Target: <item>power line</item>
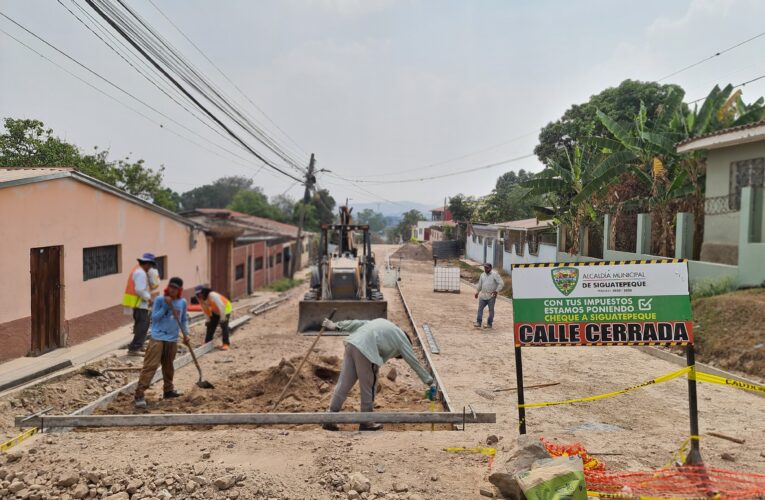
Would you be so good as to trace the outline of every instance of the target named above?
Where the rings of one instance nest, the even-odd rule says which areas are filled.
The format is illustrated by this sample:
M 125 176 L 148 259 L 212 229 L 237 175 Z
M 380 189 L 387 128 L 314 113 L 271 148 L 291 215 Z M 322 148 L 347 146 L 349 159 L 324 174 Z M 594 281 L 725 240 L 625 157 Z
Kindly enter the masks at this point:
M 368 179 L 393 175 L 403 173 L 411 172 L 414 170 L 425 170 L 470 157 L 479 154 L 490 151 L 525 138 L 539 133 L 539 130 L 535 130 L 519 136 L 514 137 L 506 141 L 478 150 L 463 154 L 459 156 L 418 167 L 409 168 L 385 173 L 369 175 L 358 178 L 360 179 Z
M 151 5 L 179 32 L 207 61 L 253 106 L 273 125 L 299 150 L 307 156 L 309 154 L 268 115 L 265 111 L 256 104 L 222 69 L 211 60 L 201 48 L 197 45 L 156 5 L 153 0 L 148 0 Z
M 749 84 L 760 80 L 765 79 L 765 74 L 764 74 L 751 79 L 733 86 L 732 89 L 737 89 L 735 88 L 743 87 Z M 686 104 L 694 104 L 704 100 L 708 97 L 704 96 L 706 97 L 699 98 L 689 102 Z
M 93 0 L 86 0 L 89 6 L 93 9 L 116 31 L 142 55 L 146 59 L 199 108 L 254 156 L 274 170 L 289 178 L 297 181 L 301 181 L 300 179 L 282 169 L 271 162 L 255 150 L 227 125 L 196 98 L 182 85 L 164 68 L 142 47 L 132 38 L 125 31 L 114 19 L 110 17 L 99 7 L 95 4 Z
M 489 164 L 453 172 L 433 176 L 403 179 L 374 181 L 359 179 L 348 179 L 338 176 L 338 178 L 354 183 L 389 184 L 396 184 L 416 182 L 445 178 L 488 169 L 536 156 L 532 153 L 521 156 L 507 159 Z
M 734 45 L 709 56 L 696 62 L 684 67 L 657 80 L 657 82 L 660 82 L 685 71 L 692 68 L 702 64 L 708 61 L 720 56 L 745 44 L 755 40 L 765 35 L 765 31 L 752 37 L 738 43 Z
M 0 16 L 2 16 L 44 44 L 96 77 L 164 118 L 205 141 L 232 155 L 245 161 L 249 160 L 213 142 L 164 113 L 98 73 L 19 23 L 0 11 Z M 107 93 L 83 79 L 36 50 L 8 33 L 3 31 L 7 35 L 28 49 L 87 85 L 145 118 L 153 123 L 190 142 L 222 158 L 219 154 L 168 128 L 139 111 Z M 256 167 L 232 162 L 248 168 Z M 255 175 L 261 171 L 259 169 Z

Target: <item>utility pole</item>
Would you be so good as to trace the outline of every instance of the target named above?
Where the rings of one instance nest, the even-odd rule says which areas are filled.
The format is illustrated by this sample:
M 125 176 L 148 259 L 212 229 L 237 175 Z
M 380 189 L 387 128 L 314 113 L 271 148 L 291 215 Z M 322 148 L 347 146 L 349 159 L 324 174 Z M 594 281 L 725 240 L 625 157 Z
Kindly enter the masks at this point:
M 302 261 L 303 231 L 305 220 L 305 214 L 306 208 L 310 200 L 311 192 L 313 191 L 316 180 L 315 175 L 315 156 L 312 152 L 309 164 L 305 177 L 305 187 L 303 201 L 300 208 L 296 249 L 295 255 L 292 260 L 290 267 L 290 279 L 294 278 L 295 272 Z

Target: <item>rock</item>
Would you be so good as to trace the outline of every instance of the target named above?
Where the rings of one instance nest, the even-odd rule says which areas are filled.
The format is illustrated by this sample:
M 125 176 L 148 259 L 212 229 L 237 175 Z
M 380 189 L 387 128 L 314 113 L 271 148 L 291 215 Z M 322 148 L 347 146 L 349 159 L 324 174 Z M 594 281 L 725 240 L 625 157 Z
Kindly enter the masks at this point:
M 430 480 L 434 482 L 437 482 L 439 478 L 438 477 L 437 475 L 431 475 Z
M 202 454 L 202 459 L 210 459 L 211 455 L 209 452 L 206 452 Z
M 11 450 L 5 453 L 6 461 L 7 464 L 13 463 L 18 461 L 22 458 L 23 454 L 23 452 Z
M 734 462 L 737 460 L 736 459 L 732 454 L 726 453 L 722 453 L 720 457 L 722 458 L 720 459 L 727 461 Z
M 130 500 L 130 495 L 126 492 L 123 491 L 115 494 L 104 497 L 104 500 Z
M 494 497 L 494 492 L 486 488 L 480 488 L 479 490 L 479 494 L 482 496 L 492 498 Z
M 161 500 L 170 500 L 173 496 L 168 490 L 164 489 L 155 495 Z
M 319 392 L 323 394 L 324 394 L 330 391 L 330 387 L 326 382 L 322 382 L 320 386 L 319 387 Z
M 358 492 L 352 489 L 347 494 L 347 498 L 350 500 L 359 500 L 360 496 Z
M 84 498 L 88 495 L 89 491 L 88 487 L 85 484 L 81 483 L 77 485 L 77 486 L 72 493 L 73 497 L 76 499 L 80 499 Z
M 489 477 L 489 482 L 496 487 L 504 498 L 515 500 L 523 500 L 525 497 L 513 474 L 502 472 L 494 472 Z
M 349 481 L 351 490 L 355 490 L 357 493 L 368 492 L 371 490 L 371 481 L 366 477 L 360 473 L 354 471 L 349 477 Z
M 489 435 L 486 440 L 486 442 L 487 446 L 491 446 L 499 442 L 499 438 L 495 435 Z
M 393 487 L 394 492 L 399 493 L 403 493 L 408 491 L 408 486 L 402 483 L 395 483 L 394 482 Z
M 551 458 L 546 449 L 539 439 L 529 435 L 519 435 L 515 447 L 506 462 L 505 466 L 508 472 L 515 473 L 526 471 L 531 469 L 533 463 L 538 460 Z
M 380 464 L 379 463 L 376 467 L 376 471 L 381 474 L 385 472 L 385 468 L 384 465 Z
M 12 493 L 16 493 L 24 489 L 25 488 L 25 484 L 23 482 L 19 481 L 14 481 L 9 485 L 7 489 Z
M 90 471 L 85 474 L 85 478 L 89 483 L 96 484 L 98 483 L 101 477 L 101 474 L 95 471 Z
M 79 482 L 79 474 L 72 472 L 62 474 L 56 482 L 56 485 L 63 488 L 67 488 L 73 486 Z
M 191 480 L 195 482 L 199 485 L 201 486 L 205 486 L 210 483 L 209 482 L 204 476 L 198 475 L 191 478 Z
M 386 378 L 392 382 L 395 382 L 397 377 L 397 372 L 395 368 L 396 367 L 391 367 L 389 371 L 387 372 L 386 377 Z
M 127 493 L 131 495 L 135 494 L 144 484 L 144 481 L 138 478 L 133 478 L 135 479 L 130 480 L 127 485 L 126 488 Z
M 219 490 L 228 490 L 236 484 L 237 478 L 235 475 L 228 475 L 217 478 L 213 482 L 214 486 Z
M 419 494 L 413 493 L 415 494 L 411 494 L 408 496 L 408 500 L 425 500 Z
M 187 493 L 193 493 L 198 487 L 199 486 L 196 482 L 192 481 L 188 481 L 185 486 L 184 488 Z

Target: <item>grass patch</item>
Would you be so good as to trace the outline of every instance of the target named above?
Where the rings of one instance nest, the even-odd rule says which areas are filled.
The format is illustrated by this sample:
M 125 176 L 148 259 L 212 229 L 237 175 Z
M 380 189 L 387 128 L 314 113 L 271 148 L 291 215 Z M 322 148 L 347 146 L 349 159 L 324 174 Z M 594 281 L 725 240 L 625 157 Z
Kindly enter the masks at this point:
M 691 287 L 691 299 L 697 299 L 716 296 L 731 292 L 736 288 L 735 281 L 730 277 L 725 277 L 723 278 L 702 280 L 697 282 L 694 282 Z
M 302 279 L 292 279 L 288 277 L 284 277 L 277 280 L 265 288 L 268 290 L 272 290 L 278 292 L 283 292 L 291 289 L 302 284 L 305 281 Z

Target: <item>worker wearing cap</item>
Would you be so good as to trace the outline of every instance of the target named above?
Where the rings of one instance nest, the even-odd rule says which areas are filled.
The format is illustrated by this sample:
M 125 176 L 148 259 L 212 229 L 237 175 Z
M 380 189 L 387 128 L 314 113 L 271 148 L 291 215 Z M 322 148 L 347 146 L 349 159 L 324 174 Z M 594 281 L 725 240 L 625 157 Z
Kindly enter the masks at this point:
M 341 410 L 349 392 L 358 380 L 361 398 L 360 412 L 370 412 L 374 411 L 374 397 L 379 367 L 393 357 L 402 358 L 416 373 L 423 383 L 431 385 L 434 379 L 419 363 L 413 350 L 408 336 L 395 324 L 385 319 L 380 318 L 372 320 L 348 320 L 335 323 L 328 319 L 323 320 L 322 326 L 327 329 L 351 332 L 345 341 L 345 354 L 338 382 L 334 390 L 330 403 L 329 412 L 337 412 Z M 364 431 L 374 431 L 382 429 L 382 425 L 374 423 L 362 423 L 358 429 Z M 334 431 L 339 429 L 336 424 L 323 424 L 324 429 Z
M 128 356 L 140 356 L 150 326 L 149 309 L 152 303 L 152 299 L 149 287 L 148 271 L 155 266 L 155 255 L 147 252 L 137 259 L 137 263 L 130 272 L 123 297 L 122 305 L 131 312 L 134 320 L 133 333 L 133 339 L 128 348 Z
M 482 328 L 483 311 L 487 305 L 489 309 L 489 313 L 486 328 L 491 329 L 493 325 L 495 304 L 498 293 L 502 290 L 504 283 L 502 279 L 497 272 L 492 270 L 492 264 L 488 263 L 484 263 L 484 273 L 481 274 L 476 288 L 475 298 L 479 301 L 476 321 L 473 325 L 477 328 Z
M 188 347 L 189 343 L 189 336 L 187 306 L 186 300 L 182 297 L 183 289 L 183 282 L 181 278 L 173 277 L 164 292 L 164 297 L 154 301 L 151 316 L 151 335 L 144 359 L 143 366 L 136 389 L 134 403 L 136 408 L 146 408 L 147 404 L 144 396 L 158 367 L 161 365 L 164 385 L 163 390 L 163 399 L 178 398 L 182 394 L 175 390 L 173 385 L 174 371 L 174 362 L 177 351 L 177 344 L 179 337 L 179 333 L 183 333 L 183 341 Z
M 220 324 L 222 332 L 222 343 L 218 348 L 222 350 L 228 350 L 230 346 L 230 335 L 229 322 L 232 311 L 232 306 L 230 300 L 221 294 L 212 290 L 204 285 L 195 286 L 195 293 L 204 313 L 208 319 L 206 323 L 207 330 L 205 339 L 205 343 L 212 342 L 216 328 Z

